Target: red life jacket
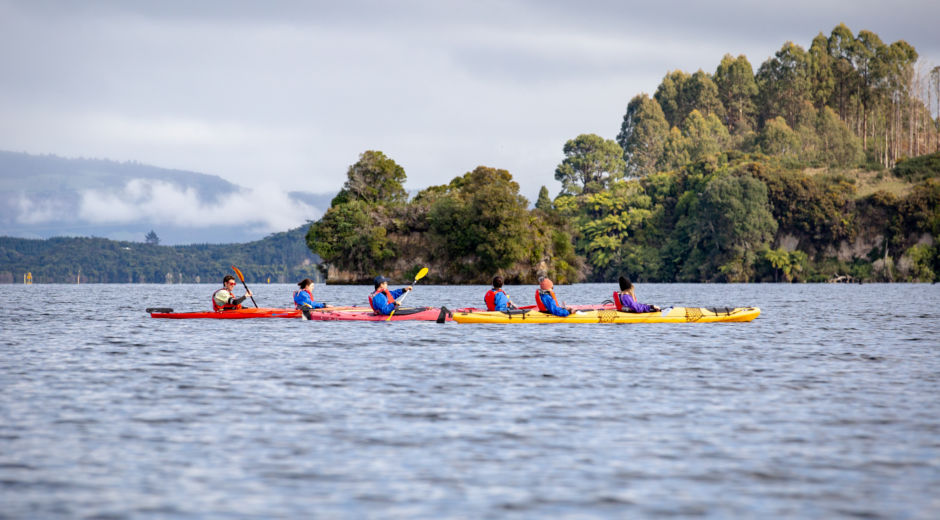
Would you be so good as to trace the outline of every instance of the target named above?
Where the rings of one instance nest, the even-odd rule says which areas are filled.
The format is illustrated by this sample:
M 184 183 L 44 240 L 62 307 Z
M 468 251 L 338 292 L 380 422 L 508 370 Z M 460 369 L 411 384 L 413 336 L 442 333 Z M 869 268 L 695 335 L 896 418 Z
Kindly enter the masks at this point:
M 614 291 L 613 296 L 613 300 L 615 304 L 618 311 L 623 311 L 623 305 L 622 301 L 620 297 L 620 292 L 616 291 Z
M 558 303 L 557 299 L 554 294 L 553 290 L 543 291 L 541 289 L 537 289 L 535 295 L 536 304 L 540 312 L 549 312 L 542 301 L 541 294 L 545 293 L 550 295 L 554 301 L 556 306 L 561 307 Z
M 375 295 L 381 292 L 384 292 L 388 302 L 394 304 L 395 300 L 387 289 L 377 288 L 373 293 L 369 295 L 368 299 L 370 306 L 376 314 L 379 314 L 379 310 L 377 310 L 373 302 L 373 299 Z
M 501 288 L 499 289 L 490 289 L 485 295 L 484 300 L 488 311 L 495 311 L 495 297 L 496 293 L 505 293 Z
M 214 292 L 212 298 L 212 302 L 213 310 L 217 312 L 225 311 L 230 310 L 237 310 L 242 308 L 241 304 L 226 304 L 220 307 L 216 302 L 215 295 L 222 290 L 228 290 L 225 288 L 221 288 Z

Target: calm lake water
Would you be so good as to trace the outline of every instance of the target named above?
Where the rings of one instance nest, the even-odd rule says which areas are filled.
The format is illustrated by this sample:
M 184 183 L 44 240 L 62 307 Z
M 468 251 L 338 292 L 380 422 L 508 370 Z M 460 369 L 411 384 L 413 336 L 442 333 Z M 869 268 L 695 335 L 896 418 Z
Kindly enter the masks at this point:
M 207 309 L 215 285 L 4 285 L 0 295 L 0 518 L 627 518 L 672 517 L 739 518 L 939 518 L 940 509 L 940 285 L 733 285 L 639 284 L 639 300 L 660 305 L 761 307 L 763 313 L 755 322 L 735 324 L 563 325 L 471 325 L 404 322 L 381 323 L 307 322 L 299 320 L 154 320 L 143 310 L 164 305 L 178 311 Z M 481 306 L 485 287 L 419 286 L 405 301 L 410 305 Z M 556 295 L 571 304 L 599 302 L 610 297 L 614 285 L 556 286 Z M 317 285 L 316 298 L 337 304 L 365 304 L 369 287 Z M 293 285 L 251 285 L 260 306 L 287 306 Z M 507 287 L 515 303 L 530 305 L 535 286 Z

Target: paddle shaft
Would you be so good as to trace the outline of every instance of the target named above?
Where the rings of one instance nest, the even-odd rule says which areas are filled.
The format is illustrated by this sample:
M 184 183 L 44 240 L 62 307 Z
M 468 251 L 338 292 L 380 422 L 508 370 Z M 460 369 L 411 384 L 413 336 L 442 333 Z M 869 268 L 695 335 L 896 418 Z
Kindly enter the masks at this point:
M 243 285 L 247 293 L 249 292 L 243 276 L 242 272 L 233 265 L 232 268 Z M 255 306 L 256 309 L 258 306 L 253 297 L 254 296 L 249 296 L 252 302 Z
M 253 297 L 254 296 L 249 295 L 249 297 L 256 308 L 258 308 L 258 306 Z M 247 293 L 249 291 L 243 279 L 241 281 Z

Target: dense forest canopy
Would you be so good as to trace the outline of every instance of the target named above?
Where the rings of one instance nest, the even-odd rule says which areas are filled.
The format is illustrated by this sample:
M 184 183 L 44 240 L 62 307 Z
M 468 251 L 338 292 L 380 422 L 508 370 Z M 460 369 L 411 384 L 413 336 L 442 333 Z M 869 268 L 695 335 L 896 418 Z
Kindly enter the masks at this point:
M 818 34 L 807 49 L 789 41 L 755 70 L 745 56 L 724 55 L 714 73 L 669 71 L 652 95 L 638 94 L 629 100 L 616 140 L 585 133 L 565 142 L 554 176 L 563 188 L 553 200 L 544 185 L 533 210 L 528 208 L 509 172 L 483 166 L 453 179 L 449 185 L 429 187 L 407 202 L 401 195 L 405 172 L 381 152 L 368 150 L 349 170 L 347 184 L 322 219 L 311 227 L 307 243 L 329 264 L 331 281 L 366 281 L 378 273 L 406 275 L 427 264 L 440 282 L 485 282 L 496 273 L 519 283 L 547 275 L 562 281 L 613 281 L 621 274 L 644 281 L 727 281 L 824 280 L 841 275 L 861 280 L 934 280 L 940 272 L 938 248 L 940 241 L 940 153 L 940 68 L 918 68 L 915 48 L 902 41 L 887 44 L 869 30 L 854 34 L 842 23 L 828 35 Z M 361 188 L 364 179 L 385 196 Z

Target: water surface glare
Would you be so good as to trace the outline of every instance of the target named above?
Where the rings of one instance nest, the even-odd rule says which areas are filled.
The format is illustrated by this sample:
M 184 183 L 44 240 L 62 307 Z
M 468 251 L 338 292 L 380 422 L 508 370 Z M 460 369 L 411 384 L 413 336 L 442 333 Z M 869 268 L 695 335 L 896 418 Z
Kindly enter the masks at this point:
M 285 320 L 154 320 L 142 310 L 163 305 L 181 311 L 208 309 L 214 285 L 0 285 L 0 518 L 445 518 L 627 518 L 642 517 L 769 518 L 940 518 L 940 285 L 738 285 L 638 284 L 639 300 L 660 305 L 760 306 L 763 313 L 755 322 L 735 324 L 563 325 L 469 325 L 404 322 L 368 323 Z M 486 287 L 419 286 L 406 302 L 410 305 L 481 306 Z M 614 285 L 556 286 L 559 298 L 573 304 L 609 299 Z M 337 304 L 363 304 L 370 287 L 317 285 L 316 298 Z M 250 285 L 260 306 L 287 307 L 293 285 Z M 507 287 L 515 303 L 530 304 L 535 286 Z

